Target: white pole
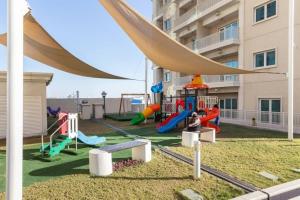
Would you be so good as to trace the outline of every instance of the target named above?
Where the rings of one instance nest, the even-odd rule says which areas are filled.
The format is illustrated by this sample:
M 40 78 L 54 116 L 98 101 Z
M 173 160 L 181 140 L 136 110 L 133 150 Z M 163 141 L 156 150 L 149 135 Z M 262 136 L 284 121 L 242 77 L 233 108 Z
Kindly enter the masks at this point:
M 293 134 L 294 132 L 294 123 L 293 125 L 294 119 L 294 69 L 294 49 L 295 47 L 294 38 L 295 10 L 295 0 L 289 0 L 289 34 L 288 38 L 289 42 L 288 49 L 289 47 L 288 64 L 288 139 L 292 141 L 294 138 Z
M 146 56 L 145 61 L 145 105 L 147 108 L 148 104 L 148 91 L 147 93 L 148 87 L 148 60 Z
M 194 179 L 199 179 L 201 176 L 201 160 L 200 145 L 201 145 L 200 141 L 195 141 L 194 144 Z
M 148 83 L 147 85 L 148 81 L 148 60 L 146 56 L 145 59 L 145 99 L 144 97 L 145 101 L 145 108 L 149 107 L 148 106 L 148 91 L 147 93 L 148 87 Z M 147 119 L 145 119 L 145 123 L 147 123 Z
M 7 103 L 8 107 L 7 124 L 7 147 L 6 178 L 6 200 L 21 200 L 22 198 L 23 162 L 22 164 L 23 158 L 23 17 L 25 13 L 24 5 L 27 3 L 23 0 L 9 0 L 7 3 L 8 14 L 7 41 L 8 52 L 7 57 L 8 66 L 7 81 Z

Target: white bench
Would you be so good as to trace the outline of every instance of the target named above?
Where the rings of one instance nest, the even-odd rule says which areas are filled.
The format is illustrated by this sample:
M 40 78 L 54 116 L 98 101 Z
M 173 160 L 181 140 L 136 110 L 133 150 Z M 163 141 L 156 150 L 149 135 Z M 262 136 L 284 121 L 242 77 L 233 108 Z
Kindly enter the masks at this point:
M 189 147 L 193 148 L 194 146 L 195 141 L 199 141 L 198 140 L 214 143 L 216 142 L 216 134 L 215 129 L 211 128 L 202 128 L 200 131 L 190 132 L 186 130 L 185 129 L 182 133 L 182 146 Z M 200 133 L 200 137 L 199 139 L 199 135 Z
M 214 143 L 216 142 L 216 132 L 214 128 L 202 128 L 200 131 L 201 135 L 200 133 L 200 140 L 203 141 Z
M 195 141 L 199 141 L 199 137 L 200 131 L 191 132 L 186 130 L 185 129 L 182 133 L 182 146 L 186 147 L 190 147 L 193 148 L 194 146 Z
M 139 140 L 136 140 L 119 144 L 106 146 L 97 149 L 93 149 L 89 151 L 89 166 L 90 174 L 93 176 L 107 176 L 112 174 L 113 172 L 112 159 L 112 153 L 115 152 L 128 149 L 132 149 L 132 159 L 140 161 L 147 162 L 151 161 L 152 157 L 151 146 L 151 141 L 142 139 L 137 139 Z

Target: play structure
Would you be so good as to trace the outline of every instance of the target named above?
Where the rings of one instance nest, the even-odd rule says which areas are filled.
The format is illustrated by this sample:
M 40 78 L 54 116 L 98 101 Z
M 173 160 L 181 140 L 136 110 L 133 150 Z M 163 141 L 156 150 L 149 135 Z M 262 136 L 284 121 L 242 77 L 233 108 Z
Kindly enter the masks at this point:
M 97 145 L 106 141 L 105 137 L 91 136 L 86 136 L 85 134 L 78 130 L 78 113 L 66 113 L 60 112 L 58 115 L 58 120 L 51 125 L 48 129 L 47 132 L 57 125 L 58 127 L 50 136 L 50 141 L 48 144 L 44 144 L 44 136 L 42 135 L 41 139 L 42 139 L 41 143 L 42 143 L 40 150 L 43 156 L 49 157 L 51 158 L 57 155 L 62 151 L 67 148 L 69 149 L 70 145 L 74 142 L 72 141 L 75 140 L 75 151 L 77 151 L 78 141 L 86 145 L 93 146 Z
M 154 113 L 159 111 L 160 109 L 160 105 L 158 104 L 155 104 L 151 105 L 145 108 L 143 112 L 137 114 L 136 117 L 131 120 L 131 124 L 134 125 L 140 124 L 142 122 L 146 120 L 144 119 L 146 119 L 154 114 Z
M 163 90 L 163 86 L 162 82 L 160 82 L 157 84 L 152 86 L 151 89 L 152 93 L 157 94 L 162 92 Z
M 204 84 L 201 75 L 195 75 L 190 83 L 186 84 L 183 89 L 184 89 L 184 94 L 176 96 L 167 97 L 163 95 L 163 86 L 161 82 L 151 87 L 151 91 L 155 94 L 160 94 L 160 103 L 156 103 L 156 97 L 154 100 L 155 104 L 151 105 L 145 108 L 143 112 L 137 114 L 135 118 L 131 122 L 132 125 L 137 125 L 144 121 L 147 118 L 155 114 L 155 121 L 158 115 L 160 122 L 156 126 L 158 133 L 165 133 L 175 128 L 183 121 L 186 127 L 189 118 L 194 111 L 198 113 L 201 124 L 202 127 L 211 128 L 215 129 L 216 133 L 220 133 L 221 130 L 219 126 L 220 120 L 219 122 L 220 110 L 218 106 L 219 102 L 218 97 L 214 96 L 208 96 L 208 85 Z M 214 123 L 209 122 L 214 119 Z
M 220 111 L 218 107 L 219 102 L 218 97 L 212 96 L 208 96 L 208 87 L 203 81 L 201 75 L 195 75 L 190 83 L 186 84 L 183 89 L 184 89 L 184 95 L 177 96 L 173 97 L 164 97 L 163 99 L 161 112 L 162 118 L 166 119 L 156 126 L 159 133 L 165 133 L 171 130 L 176 127 L 179 123 L 184 122 L 187 127 L 187 122 L 192 112 L 197 112 L 200 116 L 201 126 L 203 127 L 214 128 L 216 131 L 216 133 L 220 133 L 219 120 Z M 214 124 L 209 122 L 215 118 Z
M 137 125 L 144 121 L 146 119 L 160 111 L 161 105 L 159 104 L 152 104 L 144 109 L 143 112 L 137 113 L 136 117 L 131 120 L 131 125 Z M 152 93 L 157 94 L 162 93 L 163 91 L 163 86 L 162 82 L 160 82 L 157 84 L 152 86 L 151 89 Z M 154 102 L 156 102 L 155 95 L 154 97 Z
M 50 116 L 55 117 L 60 113 L 61 109 L 59 106 L 57 109 L 52 109 L 49 105 L 47 108 L 47 114 Z
M 119 112 L 118 112 L 120 116 L 123 112 L 123 114 L 127 112 L 125 109 L 126 106 L 123 104 L 125 104 L 125 100 L 123 100 L 127 98 L 130 99 L 140 99 L 143 101 L 139 103 L 141 104 L 145 103 L 145 94 L 139 93 L 123 93 L 122 95 L 121 93 L 121 98 L 119 108 Z M 151 104 L 151 99 L 149 94 L 146 95 L 148 95 L 148 99 L 150 102 Z M 135 103 L 134 101 L 133 103 Z

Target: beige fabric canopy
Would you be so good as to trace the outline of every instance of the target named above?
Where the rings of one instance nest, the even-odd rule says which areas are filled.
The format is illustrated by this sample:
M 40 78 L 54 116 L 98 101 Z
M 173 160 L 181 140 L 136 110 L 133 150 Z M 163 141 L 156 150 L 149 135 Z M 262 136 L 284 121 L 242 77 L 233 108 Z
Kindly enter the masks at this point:
M 117 76 L 101 71 L 85 63 L 73 55 L 65 49 L 49 35 L 37 21 L 33 17 L 29 11 L 24 17 L 24 54 L 29 57 L 40 62 L 58 69 L 63 71 L 82 76 L 97 78 L 118 79 L 127 79 L 122 77 Z M 6 33 L 5 34 L 0 35 L 0 43 L 6 46 L 7 39 Z
M 161 67 L 173 71 L 188 74 L 216 75 L 231 74 L 242 74 L 257 73 L 259 72 L 237 69 L 231 68 L 200 55 L 198 55 L 178 42 L 172 39 L 165 33 L 155 26 L 150 23 L 130 7 L 122 0 L 99 0 L 99 1 L 122 28 L 135 43 L 144 54 L 156 64 Z

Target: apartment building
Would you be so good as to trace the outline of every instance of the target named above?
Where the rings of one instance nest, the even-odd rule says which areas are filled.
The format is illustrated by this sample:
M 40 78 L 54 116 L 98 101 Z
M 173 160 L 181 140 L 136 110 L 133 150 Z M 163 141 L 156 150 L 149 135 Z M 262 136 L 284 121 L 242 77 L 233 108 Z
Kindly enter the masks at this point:
M 288 12 L 289 4 L 287 0 L 153 0 L 153 23 L 172 37 L 197 53 L 224 64 L 230 67 L 241 68 L 249 70 L 273 72 L 288 72 Z M 288 94 L 287 88 L 288 84 L 286 75 L 266 74 L 255 74 L 251 75 L 202 76 L 210 88 L 209 95 L 218 96 L 220 100 L 220 106 L 223 110 L 222 115 L 224 119 L 245 120 L 249 122 L 254 119 L 263 124 L 267 124 L 285 129 L 287 124 Z M 181 94 L 183 85 L 191 81 L 191 77 L 184 74 L 162 70 L 156 67 L 154 79 L 163 76 L 165 87 L 165 95 Z M 296 11 L 296 22 L 295 26 L 296 32 L 295 87 L 295 124 L 300 126 L 300 107 L 298 103 L 300 87 L 300 59 L 299 55 L 300 14 Z M 300 2 L 296 1 L 296 10 L 300 10 Z

